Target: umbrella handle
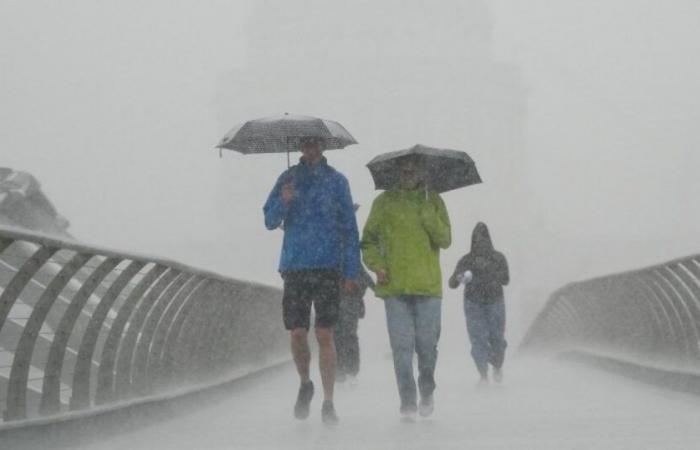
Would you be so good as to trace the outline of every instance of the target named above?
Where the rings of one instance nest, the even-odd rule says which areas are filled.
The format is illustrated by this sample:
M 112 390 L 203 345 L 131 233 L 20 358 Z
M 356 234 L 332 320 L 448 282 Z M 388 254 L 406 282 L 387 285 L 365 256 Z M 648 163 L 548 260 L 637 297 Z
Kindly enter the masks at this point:
M 290 137 L 288 136 L 284 138 L 287 144 L 286 146 L 287 162 L 287 167 L 289 170 L 290 166 L 290 154 L 289 145 Z M 285 113 L 285 115 L 288 115 L 288 113 Z

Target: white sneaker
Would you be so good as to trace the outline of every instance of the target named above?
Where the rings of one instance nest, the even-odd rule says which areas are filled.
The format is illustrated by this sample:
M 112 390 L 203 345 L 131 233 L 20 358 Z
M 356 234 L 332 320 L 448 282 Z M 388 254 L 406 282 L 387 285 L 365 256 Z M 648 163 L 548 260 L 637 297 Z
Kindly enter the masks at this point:
M 433 396 L 431 395 L 421 399 L 418 410 L 421 417 L 428 417 L 432 414 L 434 409 L 434 405 Z
M 494 368 L 493 373 L 493 378 L 496 383 L 501 383 L 503 380 L 503 375 L 502 368 Z
M 415 422 L 417 417 L 417 409 L 415 406 L 412 408 L 401 408 L 400 411 L 401 418 L 401 422 L 406 423 Z

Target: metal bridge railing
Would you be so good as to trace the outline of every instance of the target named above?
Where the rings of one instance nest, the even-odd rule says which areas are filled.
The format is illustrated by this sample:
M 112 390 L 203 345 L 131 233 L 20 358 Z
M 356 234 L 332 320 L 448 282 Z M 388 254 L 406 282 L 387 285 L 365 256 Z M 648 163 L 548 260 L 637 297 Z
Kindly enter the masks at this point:
M 521 349 L 555 352 L 588 351 L 620 356 L 629 361 L 670 370 L 678 370 L 696 373 L 700 370 L 700 255 L 694 255 L 650 267 L 569 284 L 553 293 L 545 307 L 534 321 L 521 345 Z
M 213 382 L 234 370 L 268 365 L 287 357 L 288 337 L 279 324 L 280 289 L 228 278 L 163 259 L 114 251 L 73 242 L 59 240 L 8 228 L 0 228 L 0 404 L 7 422 L 92 408 L 155 395 L 176 387 Z

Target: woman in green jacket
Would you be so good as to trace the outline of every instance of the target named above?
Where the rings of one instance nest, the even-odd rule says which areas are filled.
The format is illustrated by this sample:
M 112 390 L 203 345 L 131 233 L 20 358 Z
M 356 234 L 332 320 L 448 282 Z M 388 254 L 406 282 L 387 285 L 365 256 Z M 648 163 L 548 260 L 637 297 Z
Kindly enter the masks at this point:
M 426 190 L 422 183 L 417 160 L 407 158 L 401 164 L 399 186 L 380 194 L 374 201 L 363 231 L 362 242 L 363 259 L 367 267 L 378 275 L 375 295 L 384 299 L 388 330 L 393 356 L 396 377 L 401 402 L 400 413 L 407 418 L 413 418 L 418 410 L 422 417 L 430 415 L 433 410 L 434 374 L 437 357 L 437 345 L 440 333 L 441 315 L 442 279 L 439 261 L 439 250 L 448 248 L 451 242 L 451 232 L 449 218 L 443 201 L 437 193 Z M 418 389 L 420 393 L 420 405 L 417 405 L 417 392 L 412 363 L 414 350 L 418 356 Z

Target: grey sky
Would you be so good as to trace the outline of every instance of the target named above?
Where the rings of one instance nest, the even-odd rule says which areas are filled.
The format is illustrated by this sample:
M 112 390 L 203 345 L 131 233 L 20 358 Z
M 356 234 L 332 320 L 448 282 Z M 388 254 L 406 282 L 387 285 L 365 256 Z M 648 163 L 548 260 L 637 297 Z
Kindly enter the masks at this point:
M 467 150 L 477 163 L 485 184 L 444 195 L 454 222 L 454 246 L 443 255 L 443 271 L 450 272 L 459 256 L 468 250 L 468 235 L 478 219 L 490 224 L 496 245 L 511 256 L 516 286 L 528 290 L 691 253 L 698 251 L 696 198 L 700 195 L 698 176 L 700 124 L 700 7 L 695 1 L 456 1 L 308 2 L 158 1 L 0 2 L 0 145 L 4 165 L 34 173 L 59 210 L 72 221 L 72 232 L 88 242 L 172 257 L 234 276 L 275 283 L 280 234 L 264 231 L 260 208 L 275 177 L 287 166 L 284 155 L 243 156 L 228 151 L 221 160 L 213 146 L 236 121 L 288 111 L 341 121 L 361 144 L 327 154 L 330 162 L 349 177 L 355 200 L 364 205 L 357 214 L 361 226 L 375 194 L 364 164 L 378 153 L 419 143 Z

